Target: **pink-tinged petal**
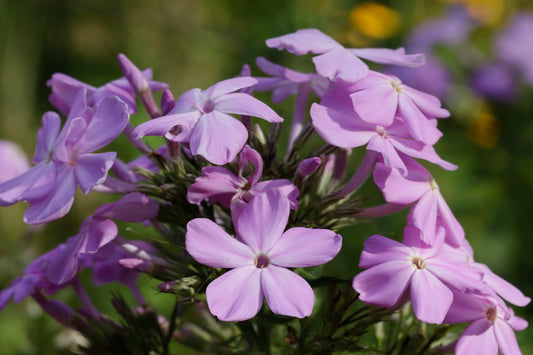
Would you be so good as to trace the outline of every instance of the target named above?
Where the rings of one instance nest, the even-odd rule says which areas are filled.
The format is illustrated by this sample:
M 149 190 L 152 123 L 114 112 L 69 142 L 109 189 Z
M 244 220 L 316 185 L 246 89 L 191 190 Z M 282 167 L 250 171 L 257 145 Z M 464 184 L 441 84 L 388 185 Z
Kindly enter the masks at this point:
M 432 245 L 435 240 L 436 235 L 437 211 L 437 198 L 432 190 L 429 190 L 423 194 L 417 203 L 413 207 L 411 212 L 413 225 L 421 230 L 421 237 L 423 241 L 431 245 Z
M 411 157 L 416 158 L 423 159 L 438 165 L 447 170 L 456 170 L 457 166 L 441 159 L 437 154 L 433 146 L 426 145 L 421 142 L 403 138 L 389 137 L 391 144 L 399 151 Z
M 410 98 L 405 95 L 399 95 L 399 111 L 406 124 L 409 131 L 414 138 L 428 145 L 434 145 L 440 138 L 442 134 L 415 105 Z
M 416 201 L 426 192 L 430 189 L 430 187 L 427 181 L 412 181 L 405 178 L 398 169 L 393 169 L 382 163 L 377 163 L 374 170 L 374 181 L 383 193 L 385 200 L 390 203 L 410 204 Z
M 202 93 L 205 98 L 214 99 L 238 90 L 249 87 L 256 84 L 258 82 L 255 78 L 247 76 L 248 77 L 238 77 L 224 80 L 213 85 L 202 92 Z
M 58 169 L 58 171 L 54 188 L 50 191 L 46 197 L 30 204 L 24 215 L 24 222 L 28 224 L 38 224 L 48 222 L 62 217 L 67 214 L 71 207 L 74 199 L 74 195 L 77 187 L 73 168 L 69 166 Z
M 184 142 L 188 142 L 191 129 L 192 129 L 200 117 L 200 113 L 197 111 L 191 111 L 193 112 L 188 112 L 169 115 L 150 120 L 141 124 L 135 128 L 132 134 L 134 138 L 138 139 L 148 135 L 165 137 L 175 126 L 179 132 L 178 134 L 173 133 L 167 138 L 172 139 L 175 141 Z
M 507 319 L 507 324 L 509 324 L 513 330 L 518 331 L 520 331 L 526 329 L 528 326 L 528 322 L 524 319 L 520 317 L 514 316 L 512 316 L 508 321 Z
M 220 167 L 209 166 L 202 169 L 202 174 L 189 188 L 187 194 L 187 198 L 190 203 L 197 204 L 206 199 L 209 199 L 212 204 L 217 202 L 228 208 L 229 208 L 233 198 L 237 193 L 243 182 L 240 178 L 226 168 Z
M 55 143 L 59 133 L 61 124 L 61 120 L 59 116 L 54 112 L 46 112 L 42 118 L 42 124 L 41 128 L 37 131 L 37 143 L 33 160 L 32 162 L 36 164 L 40 162 L 52 159 L 50 155 L 53 150 Z
M 446 230 L 446 234 L 447 242 L 451 245 L 455 247 L 460 247 L 463 239 L 465 238 L 465 234 L 464 230 L 453 214 L 446 202 L 442 196 L 439 191 L 436 197 L 437 199 L 438 210 L 439 216 L 438 223 L 443 226 Z
M 24 152 L 21 147 L 13 142 L 5 140 L 0 140 L 0 166 L 2 166 L 2 170 L 0 170 L 0 184 L 7 181 L 12 179 L 26 172 L 30 169 L 30 164 L 28 158 Z
M 187 251 L 198 262 L 212 267 L 229 268 L 233 268 L 245 265 L 254 265 L 255 255 L 249 247 L 229 235 L 219 226 L 209 219 L 201 218 L 197 218 L 187 223 L 187 231 L 185 241 Z
M 64 249 L 50 261 L 46 268 L 46 276 L 50 282 L 59 285 L 68 282 L 74 278 L 78 271 L 78 258 L 81 248 L 83 248 L 86 243 L 87 235 L 85 230 L 83 230 L 84 226 L 80 230 L 80 234 L 70 237 L 65 244 L 66 248 Z
M 211 313 L 223 321 L 244 321 L 252 318 L 258 313 L 262 306 L 263 302 L 263 293 L 261 283 L 261 270 L 253 265 L 236 268 L 227 272 L 213 281 L 207 286 L 206 295 L 208 306 Z
M 248 133 L 244 125 L 238 120 L 231 116 L 216 111 L 202 115 L 191 133 L 190 145 L 191 151 L 194 155 L 200 155 L 210 162 L 217 165 L 222 165 L 232 161 L 240 151 L 244 145 L 248 137 Z
M 495 336 L 497 341 L 500 352 L 505 355 L 510 354 L 521 354 L 521 353 L 516 337 L 512 328 L 503 320 L 497 319 L 494 323 L 493 327 Z
M 157 200 L 151 199 L 139 192 L 133 192 L 127 194 L 114 203 L 106 204 L 101 206 L 95 211 L 94 216 L 104 218 L 110 218 L 128 222 L 141 222 L 145 220 L 151 219 L 157 216 L 159 209 L 159 204 Z
M 280 65 L 275 64 L 262 57 L 257 57 L 256 62 L 257 66 L 264 72 L 269 75 L 276 77 L 280 77 L 288 79 L 291 83 L 303 83 L 311 80 L 312 76 L 311 74 L 303 73 L 289 69 Z
M 251 185 L 255 185 L 261 177 L 263 172 L 263 161 L 261 155 L 257 151 L 246 145 L 242 150 L 240 155 L 239 168 L 239 175 L 242 176 L 243 172 L 250 169 L 249 166 L 251 164 L 253 168 L 253 173 L 252 171 L 247 180 Z
M 407 86 L 404 86 L 403 89 L 405 94 L 409 96 L 416 105 L 423 113 L 429 117 L 434 118 L 445 118 L 450 116 L 449 111 L 441 107 L 441 103 L 437 97 L 428 94 Z
M 313 59 L 316 69 L 319 74 L 328 78 L 333 81 L 339 79 L 346 82 L 354 82 L 366 76 L 368 72 L 368 67 L 366 64 L 343 47 L 339 46 L 332 49 L 325 53 L 315 57 Z
M 530 303 L 531 299 L 523 294 L 520 290 L 510 283 L 493 272 L 486 265 L 479 263 L 475 263 L 473 266 L 476 268 L 481 270 L 484 274 L 483 279 L 488 285 L 491 289 L 507 301 L 515 305 L 520 306 L 525 306 Z
M 451 287 L 462 292 L 466 292 L 468 290 L 477 290 L 482 291 L 486 288 L 482 281 L 482 273 L 478 270 L 468 264 L 463 256 L 454 252 L 441 251 L 441 252 L 431 258 L 426 259 L 426 268 L 439 279 Z
M 18 303 L 29 297 L 35 290 L 37 285 L 41 279 L 41 275 L 33 275 L 24 275 L 22 278 L 18 279 L 18 283 L 16 285 L 13 289 L 13 302 Z
M 445 323 L 451 323 L 449 324 L 469 322 L 482 318 L 485 318 L 485 314 L 487 307 L 492 305 L 491 301 L 487 299 L 484 299 L 480 296 L 476 294 L 462 293 L 455 293 L 453 303 L 448 312 L 444 320 Z
M 310 52 L 314 54 L 320 54 L 340 45 L 330 37 L 316 29 L 301 29 L 293 33 L 266 40 L 266 45 L 271 48 L 275 48 L 280 50 L 284 49 L 291 53 L 298 55 L 306 54 Z
M 271 259 L 271 263 L 282 267 L 305 267 L 325 264 L 334 258 L 340 250 L 342 243 L 342 237 L 332 231 L 324 229 L 315 229 L 296 227 L 286 231 L 268 253 Z
M 214 100 L 215 110 L 229 114 L 238 114 L 262 118 L 269 122 L 283 122 L 283 119 L 266 104 L 250 95 L 243 93 L 233 93 L 231 94 L 227 94 Z
M 236 225 L 237 236 L 245 243 L 257 253 L 266 253 L 279 241 L 287 224 L 289 215 L 289 199 L 276 190 L 269 190 L 264 193 L 255 196 L 238 218 Z
M 196 105 L 201 104 L 204 100 L 204 96 L 201 90 L 197 88 L 189 90 L 182 94 L 175 103 L 171 110 L 168 114 L 176 114 L 197 111 Z
M 298 201 L 299 191 L 297 187 L 290 181 L 285 179 L 277 179 L 275 180 L 270 180 L 259 182 L 249 191 L 253 194 L 261 193 L 266 191 L 275 189 L 288 198 L 290 203 L 290 209 L 298 209 Z
M 426 270 L 418 270 L 413 273 L 411 281 L 411 299 L 415 315 L 420 320 L 427 323 L 438 324 L 442 323 L 453 301 L 453 293 L 439 280 L 430 272 Z
M 55 73 L 50 80 L 47 81 L 46 85 L 52 88 L 52 95 L 50 95 L 49 100 L 56 108 L 58 108 L 63 115 L 68 116 L 73 103 L 74 102 L 80 88 L 86 88 L 88 96 L 92 96 L 96 88 L 71 77 L 61 73 Z
M 0 206 L 7 206 L 13 204 L 18 201 L 26 201 L 31 202 L 45 197 L 54 187 L 56 176 L 56 169 L 54 164 L 42 162 L 36 165 L 26 172 L 12 179 L 0 184 Z
M 362 272 L 355 276 L 352 285 L 355 290 L 360 294 L 359 299 L 364 302 L 370 304 L 383 307 L 392 307 L 398 302 L 406 290 L 413 273 L 413 269 L 409 262 L 401 260 L 393 260 L 373 267 Z
M 367 144 L 371 138 L 376 135 L 375 129 L 373 129 L 367 124 L 363 123 L 354 111 L 354 116 L 349 116 L 330 108 L 314 103 L 313 102 L 310 112 L 314 127 L 320 136 L 328 143 L 338 147 L 347 148 L 351 148 L 361 146 Z
M 112 166 L 116 156 L 116 152 L 106 152 L 108 153 L 88 154 L 80 155 L 74 167 L 74 173 L 77 181 L 83 193 L 88 194 L 94 186 L 98 185 L 104 182 L 107 176 L 108 171 Z
M 129 115 L 127 106 L 123 101 L 116 97 L 111 96 L 105 99 L 99 104 L 94 113 L 80 141 L 78 142 L 79 152 L 91 152 L 107 145 L 120 135 L 129 121 Z
M 373 235 L 365 240 L 364 245 L 364 249 L 360 256 L 359 267 L 362 268 L 368 268 L 394 260 L 409 260 L 409 255 L 411 254 L 411 250 L 403 244 L 397 241 L 378 235 Z
M 395 149 L 388 139 L 376 134 L 370 140 L 367 146 L 367 150 L 375 151 L 381 154 L 384 162 L 386 165 L 392 168 L 397 169 L 404 175 L 407 175 L 407 169 L 404 162 L 400 157 Z
M 456 345 L 455 350 L 457 355 L 498 355 L 498 346 L 491 322 L 486 319 L 478 319 L 468 326 L 459 339 Z
M 89 221 L 88 220 L 87 238 L 84 247 L 79 251 L 85 253 L 94 253 L 96 252 L 105 245 L 114 240 L 118 233 L 118 228 L 114 222 L 110 220 L 106 219 L 95 218 Z
M 308 282 L 295 273 L 287 269 L 278 267 L 270 264 L 267 268 L 262 269 L 261 280 L 262 289 L 268 304 L 272 312 L 276 314 L 302 318 L 310 315 L 313 309 L 314 301 L 314 293 Z
M 394 120 L 398 106 L 398 94 L 389 82 L 385 82 L 385 83 L 373 86 L 350 94 L 354 109 L 364 121 L 377 125 L 388 126 L 392 124 Z M 379 110 L 375 108 L 379 106 Z
M 353 54 L 357 56 L 377 63 L 403 66 L 411 68 L 416 68 L 422 66 L 425 62 L 425 54 L 413 54 L 409 55 L 405 54 L 404 48 L 391 49 L 385 48 L 359 48 L 357 49 L 349 49 Z

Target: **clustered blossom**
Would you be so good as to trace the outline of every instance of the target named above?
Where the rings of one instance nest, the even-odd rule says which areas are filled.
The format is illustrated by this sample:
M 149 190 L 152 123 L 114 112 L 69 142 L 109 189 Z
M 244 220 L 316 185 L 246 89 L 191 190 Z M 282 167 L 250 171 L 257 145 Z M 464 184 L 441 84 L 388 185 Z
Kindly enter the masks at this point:
M 118 57 L 124 77 L 97 88 L 62 74 L 54 74 L 48 83 L 52 90 L 50 101 L 67 118 L 62 128 L 59 114 L 47 111 L 38 134 L 33 167 L 20 165 L 20 175 L 0 183 L 0 205 L 7 206 L 22 200 L 30 204 L 23 219 L 30 224 L 50 222 L 64 216 L 71 208 L 78 185 L 85 195 L 92 191 L 124 195 L 115 202 L 103 204 L 82 223 L 78 233 L 30 264 L 21 276 L 0 293 L 0 310 L 12 299 L 17 302 L 31 296 L 53 317 L 68 327 L 80 329 L 80 319 L 97 320 L 103 317 L 92 303 L 77 275 L 83 269 L 92 269 L 94 285 L 116 282 L 127 286 L 140 306 L 146 303 L 136 284 L 138 273 L 145 273 L 162 281 L 158 289 L 201 301 L 203 292 L 211 314 L 223 321 L 243 321 L 255 318 L 263 307 L 264 300 L 273 314 L 301 318 L 312 316 L 316 298 L 308 275 L 299 269 L 329 263 L 341 250 L 342 238 L 335 230 L 360 218 L 377 217 L 410 207 L 402 242 L 377 235 L 366 238 L 358 266 L 364 269 L 353 278 L 352 285 L 360 301 L 380 307 L 399 307 L 410 300 L 416 317 L 423 322 L 436 324 L 471 322 L 455 346 L 458 354 L 469 354 L 474 349 L 484 349 L 486 353 L 520 353 L 514 333 L 528 326 L 505 302 L 524 307 L 531 300 L 484 265 L 476 262 L 464 230 L 447 204 L 430 172 L 416 160 L 424 160 L 451 171 L 458 167 L 440 158 L 434 147 L 442 136 L 437 121 L 450 115 L 438 98 L 410 87 L 396 77 L 370 70 L 363 60 L 412 68 L 424 65 L 423 54 L 406 54 L 404 49 L 363 48 L 350 50 L 316 29 L 304 29 L 265 41 L 267 46 L 299 55 L 311 53 L 317 73 L 301 73 L 258 57 L 257 66 L 270 77 L 253 77 L 247 65 L 239 76 L 218 82 L 205 90 L 191 89 L 175 99 L 167 84 L 153 81 L 150 69 L 141 72 L 124 54 Z M 294 94 L 296 98 L 285 157 L 278 158 L 275 145 L 283 118 L 252 94 L 257 91 L 271 92 L 275 104 Z M 387 204 L 363 209 L 352 207 L 354 193 L 371 174 Z M 114 141 L 122 132 L 143 155 L 129 163 L 119 160 L 115 152 L 93 153 Z M 123 236 L 114 220 L 152 227 L 164 237 L 164 241 L 131 240 Z M 57 290 L 72 286 L 83 306 L 78 312 L 51 297 Z M 345 176 L 352 149 L 361 147 L 363 160 L 352 178 Z M 137 96 L 152 119 L 132 128 L 128 116 L 137 112 Z M 303 149 L 312 132 L 316 132 L 328 145 L 310 153 Z M 164 145 L 154 150 L 140 138 L 151 135 L 165 138 Z M 251 119 L 258 118 L 273 124 L 269 137 Z M 151 94 L 154 90 L 164 90 L 159 107 Z M 178 252 L 163 250 L 167 245 L 177 246 Z M 319 100 L 309 106 L 312 92 Z

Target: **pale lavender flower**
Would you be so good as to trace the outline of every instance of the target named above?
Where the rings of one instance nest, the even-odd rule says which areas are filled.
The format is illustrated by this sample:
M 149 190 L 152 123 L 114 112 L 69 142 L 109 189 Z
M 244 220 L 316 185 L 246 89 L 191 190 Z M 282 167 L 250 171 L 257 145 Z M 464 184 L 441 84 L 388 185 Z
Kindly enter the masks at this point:
M 0 183 L 2 183 L 18 176 L 30 169 L 29 161 L 26 155 L 20 147 L 16 144 L 12 142 L 5 140 L 0 140 L 0 166 L 2 166 L 2 170 L 0 172 Z
M 286 268 L 291 267 L 305 267 L 324 264 L 334 258 L 341 248 L 341 236 L 329 230 L 295 227 L 284 232 L 289 216 L 289 200 L 278 191 L 272 190 L 256 196 L 244 210 L 238 220 L 235 227 L 238 239 L 233 238 L 211 220 L 201 218 L 190 221 L 187 226 L 186 243 L 187 250 L 196 261 L 212 267 L 232 269 L 210 283 L 206 291 L 207 300 L 210 311 L 222 321 L 240 321 L 249 319 L 255 316 L 261 308 L 265 296 L 272 313 L 302 318 L 310 315 L 313 309 L 314 297 L 313 290 L 304 279 Z
M 36 165 L 25 173 L 0 185 L 0 205 L 9 205 L 19 201 L 25 201 L 31 203 L 24 216 L 24 221 L 29 224 L 45 223 L 64 216 L 71 208 L 77 186 L 79 185 L 83 193 L 88 194 L 95 185 L 99 185 L 106 179 L 108 171 L 112 166 L 116 156 L 116 152 L 92 153 L 108 144 L 121 134 L 129 120 L 126 105 L 117 97 L 109 97 L 100 102 L 93 110 L 87 104 L 85 90 L 81 90 L 73 104 L 70 114 L 60 132 L 60 117 L 53 112 L 46 112 L 42 119 L 44 125 L 38 130 L 37 145 L 33 161 Z
M 275 48 L 280 50 L 284 49 L 294 54 L 299 55 L 310 53 L 319 55 L 313 58 L 316 69 L 319 74 L 328 78 L 333 81 L 340 80 L 347 82 L 354 82 L 366 76 L 368 72 L 368 67 L 360 58 L 367 59 L 378 63 L 400 65 L 412 67 L 418 67 L 424 63 L 424 58 L 423 54 L 407 55 L 402 47 L 395 50 L 380 48 L 347 49 L 327 35 L 316 29 L 302 29 L 293 33 L 274 38 L 268 39 L 266 43 L 268 47 Z
M 470 266 L 460 254 L 442 249 L 443 231 L 439 231 L 439 241 L 430 247 L 420 241 L 418 229 L 412 226 L 406 226 L 404 233 L 404 244 L 379 235 L 373 235 L 364 242 L 364 249 L 360 258 L 359 267 L 367 269 L 354 277 L 353 287 L 360 294 L 359 299 L 366 303 L 384 307 L 393 307 L 403 300 L 405 295 L 410 294 L 414 312 L 417 318 L 424 322 L 438 324 L 442 323 L 453 301 L 455 292 L 483 288 L 482 273 Z
M 374 180 L 376 184 L 381 190 L 386 201 L 392 203 L 406 205 L 417 202 L 412 208 L 410 213 L 411 223 L 421 230 L 424 242 L 431 244 L 435 243 L 436 232 L 439 226 L 445 227 L 446 235 L 446 242 L 455 247 L 461 246 L 464 238 L 464 230 L 454 216 L 441 194 L 437 184 L 429 172 L 421 165 L 412 159 L 403 156 L 407 169 L 408 173 L 405 177 L 398 169 L 391 168 L 382 163 L 377 163 L 374 170 Z
M 456 354 L 461 355 L 480 354 L 497 355 L 499 350 L 502 354 L 511 355 L 516 355 L 521 354 L 514 332 L 527 328 L 528 324 L 525 320 L 519 317 L 515 316 L 513 311 L 502 302 L 499 298 L 476 292 L 474 293 L 459 293 L 455 295 L 453 303 L 445 319 L 445 323 L 453 323 L 472 322 L 466 329 L 458 340 L 455 348 Z
M 221 165 L 232 161 L 243 147 L 248 137 L 248 133 L 244 125 L 230 114 L 238 114 L 263 118 L 269 122 L 280 122 L 284 120 L 279 116 L 268 106 L 250 95 L 235 91 L 255 85 L 258 81 L 250 77 L 238 77 L 220 82 L 203 91 L 199 89 L 193 89 L 188 91 L 181 96 L 167 115 L 143 123 L 136 128 L 133 133 L 137 139 L 148 135 L 163 136 L 174 142 L 189 143 L 192 155 L 201 155 L 213 164 Z
M 233 220 L 236 220 L 247 204 L 251 201 L 253 197 L 269 190 L 277 190 L 289 199 L 290 203 L 292 209 L 297 209 L 298 205 L 297 199 L 299 192 L 295 185 L 286 179 L 280 179 L 263 181 L 259 181 L 263 172 L 263 162 L 259 153 L 253 149 L 246 145 L 241 152 L 238 175 L 223 167 L 208 166 L 202 169 L 202 174 L 189 188 L 187 194 L 187 198 L 190 203 L 198 204 L 207 199 L 212 203 L 218 202 L 227 208 L 231 208 Z M 247 177 L 243 176 L 250 164 L 253 166 L 254 171 Z
M 516 94 L 517 85 L 513 77 L 512 72 L 508 65 L 505 65 L 501 63 L 489 63 L 491 64 L 480 65 L 474 70 L 470 79 L 470 84 L 473 90 L 479 95 L 490 100 L 500 101 L 503 102 L 511 100 Z

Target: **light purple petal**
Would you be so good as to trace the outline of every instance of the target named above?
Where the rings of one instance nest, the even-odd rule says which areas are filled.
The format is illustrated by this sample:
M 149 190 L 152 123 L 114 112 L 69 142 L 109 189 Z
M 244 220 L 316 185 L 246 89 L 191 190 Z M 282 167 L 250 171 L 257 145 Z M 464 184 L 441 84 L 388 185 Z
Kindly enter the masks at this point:
M 368 66 L 358 58 L 340 45 L 325 53 L 315 57 L 313 59 L 316 69 L 319 74 L 328 78 L 333 81 L 339 79 L 346 82 L 354 82 L 366 76 L 368 72 Z
M 438 223 L 443 226 L 446 230 L 446 237 L 448 243 L 455 247 L 459 247 L 462 241 L 465 237 L 465 233 L 464 230 L 453 214 L 448 205 L 440 193 L 439 191 L 436 195 L 439 215 Z
M 74 169 L 71 167 L 63 167 L 62 169 L 58 169 L 58 171 L 54 188 L 48 194 L 44 199 L 31 203 L 24 215 L 24 222 L 28 224 L 38 224 L 48 222 L 63 217 L 70 209 L 72 205 L 77 185 L 74 174 Z
M 187 198 L 190 203 L 197 204 L 206 199 L 209 199 L 211 203 L 217 202 L 229 209 L 233 197 L 237 194 L 239 189 L 243 182 L 240 178 L 226 168 L 220 167 L 209 166 L 202 169 L 202 175 L 196 179 L 196 180 L 189 188 L 187 194 Z
M 413 54 L 409 55 L 405 54 L 404 48 L 391 49 L 385 48 L 360 48 L 358 49 L 349 49 L 353 54 L 357 56 L 377 63 L 384 64 L 398 65 L 413 68 L 421 67 L 425 62 L 425 54 Z
M 442 323 L 453 301 L 453 293 L 439 280 L 430 272 L 426 270 L 416 270 L 411 279 L 411 299 L 415 315 L 420 320 L 427 323 L 438 324 Z
M 61 120 L 59 116 L 54 112 L 46 112 L 42 118 L 42 124 L 41 128 L 37 131 L 37 143 L 33 160 L 35 164 L 40 162 L 50 160 L 52 156 L 50 156 L 59 133 L 61 125 Z
M 98 185 L 104 182 L 107 176 L 108 171 L 112 166 L 116 156 L 116 152 L 106 152 L 108 153 L 88 154 L 79 155 L 78 160 L 74 166 L 74 172 L 77 182 L 84 194 L 88 194 L 96 184 Z
M 385 200 L 390 203 L 410 204 L 418 200 L 430 187 L 427 181 L 413 181 L 405 178 L 398 169 L 394 169 L 389 167 L 383 163 L 377 163 L 374 170 L 374 181 L 383 193 Z
M 334 258 L 340 250 L 342 244 L 342 240 L 341 236 L 329 230 L 323 229 L 315 229 L 297 227 L 287 230 L 269 252 L 271 263 L 283 267 L 305 267 L 325 264 Z
M 233 268 L 245 265 L 254 265 L 255 255 L 249 247 L 229 235 L 219 226 L 212 221 L 204 218 L 197 218 L 187 223 L 187 231 L 185 239 L 186 248 L 189 254 L 198 262 L 212 267 L 229 268 Z
M 261 279 L 261 283 L 264 294 L 271 311 L 276 314 L 302 318 L 310 315 L 313 309 L 314 299 L 314 294 L 312 289 L 308 283 L 301 277 L 295 273 L 287 269 L 278 267 L 273 265 L 270 265 L 262 270 Z
M 355 110 L 364 121 L 374 124 L 384 126 L 388 126 L 392 124 L 394 120 L 398 106 L 398 94 L 389 82 L 384 83 L 361 90 L 355 92 L 350 95 Z
M 225 95 L 214 100 L 215 110 L 229 114 L 238 114 L 262 118 L 269 122 L 283 122 L 283 119 L 266 104 L 250 95 L 242 93 L 234 93 Z
M 271 48 L 276 48 L 280 50 L 284 49 L 291 53 L 298 55 L 306 54 L 310 52 L 316 54 L 320 54 L 340 45 L 330 37 L 316 29 L 301 29 L 293 33 L 266 40 L 266 45 Z
M 411 250 L 405 245 L 397 241 L 378 235 L 373 235 L 365 240 L 364 245 L 364 249 L 360 256 L 359 267 L 362 268 L 369 268 L 393 260 L 409 260 L 409 255 L 411 254 Z
M 399 151 L 411 157 L 416 158 L 423 159 L 438 165 L 447 170 L 456 170 L 457 166 L 441 159 L 437 154 L 433 146 L 422 144 L 424 143 L 408 139 L 393 137 L 389 137 L 391 144 Z
M 105 245 L 114 240 L 118 233 L 118 228 L 114 222 L 110 220 L 106 219 L 94 218 L 88 222 L 87 239 L 84 247 L 79 251 L 85 253 L 94 253 L 96 252 Z
M 202 92 L 205 98 L 214 99 L 238 90 L 249 87 L 257 83 L 256 79 L 252 77 L 237 77 L 235 78 L 227 79 L 217 83 L 208 88 Z
M 351 148 L 361 146 L 367 144 L 371 138 L 376 135 L 375 130 L 370 128 L 368 124 L 363 123 L 356 115 L 354 111 L 354 117 L 347 115 L 328 107 L 313 103 L 310 112 L 314 128 L 325 141 L 335 146 L 345 148 Z
M 249 166 L 251 163 L 253 170 L 247 179 L 251 185 L 255 185 L 261 177 L 263 172 L 263 161 L 261 155 L 256 151 L 247 145 L 243 147 L 240 155 L 239 168 L 239 173 L 240 177 L 246 170 L 249 170 Z
M 42 162 L 36 165 L 26 172 L 12 179 L 0 184 L 0 206 L 7 206 L 19 201 L 25 201 L 32 202 L 44 198 L 54 187 L 56 176 L 56 169 L 54 164 Z
M 244 145 L 248 137 L 248 133 L 244 125 L 238 120 L 231 116 L 214 110 L 213 112 L 202 115 L 191 133 L 190 147 L 193 154 L 202 156 L 210 162 L 217 165 L 222 165 L 232 161 L 240 151 Z
M 289 199 L 276 190 L 269 190 L 266 192 L 255 196 L 252 200 L 240 215 L 236 224 L 236 231 L 239 238 L 257 253 L 266 253 L 279 241 L 287 224 L 289 215 Z
M 172 134 L 172 140 L 183 142 L 188 142 L 188 133 L 196 123 L 200 117 L 200 113 L 196 111 L 191 112 L 187 112 L 169 115 L 150 120 L 141 124 L 135 128 L 132 134 L 134 138 L 141 138 L 148 135 L 160 136 L 163 137 L 176 126 L 179 130 L 179 134 Z
M 404 162 L 401 158 L 396 150 L 389 140 L 377 134 L 375 134 L 370 140 L 367 146 L 367 150 L 375 151 L 381 154 L 384 162 L 386 165 L 392 168 L 397 169 L 404 175 L 407 175 L 408 172 Z
M 407 86 L 403 86 L 402 89 L 405 95 L 409 96 L 419 109 L 427 116 L 431 118 L 445 118 L 450 116 L 449 111 L 441 107 L 441 101 L 436 97 L 426 93 Z
M 434 145 L 440 138 L 442 134 L 428 119 L 412 101 L 410 98 L 405 95 L 399 95 L 399 111 L 409 131 L 414 138 L 428 145 Z
M 516 337 L 512 328 L 503 320 L 497 319 L 494 323 L 493 328 L 497 343 L 501 353 L 505 355 L 510 354 L 521 354 L 520 348 L 519 348 Z
M 253 265 L 236 268 L 227 272 L 210 283 L 207 287 L 206 294 L 208 306 L 211 313 L 223 321 L 241 321 L 251 319 L 258 313 L 262 306 L 263 302 L 263 293 L 261 283 L 261 270 Z
M 366 303 L 383 307 L 392 307 L 398 302 L 405 291 L 411 279 L 413 269 L 409 262 L 401 260 L 395 260 L 377 265 L 356 275 L 351 286 L 360 294 L 359 299 Z
M 157 200 L 151 199 L 139 192 L 133 192 L 125 195 L 115 202 L 101 206 L 95 211 L 94 216 L 104 218 L 110 218 L 128 222 L 141 222 L 145 220 L 154 218 L 157 216 L 159 208 L 159 204 Z
M 263 181 L 258 183 L 250 190 L 250 194 L 254 194 L 261 193 L 266 191 L 275 189 L 285 196 L 289 199 L 291 209 L 298 209 L 298 201 L 299 191 L 295 185 L 289 180 L 283 179 L 277 179 L 275 180 L 271 180 Z
M 525 306 L 530 303 L 531 299 L 523 294 L 520 290 L 510 283 L 493 272 L 485 265 L 480 263 L 476 263 L 472 266 L 481 270 L 484 274 L 483 279 L 487 283 L 490 288 L 507 301 L 515 305 L 520 306 Z
M 455 350 L 457 355 L 498 355 L 498 345 L 493 330 L 492 323 L 484 318 L 475 321 L 468 326 L 456 344 Z
M 432 245 L 435 240 L 436 234 L 437 212 L 437 198 L 433 190 L 429 190 L 423 194 L 419 200 L 413 207 L 411 212 L 413 225 L 421 230 L 421 237 L 424 242 Z

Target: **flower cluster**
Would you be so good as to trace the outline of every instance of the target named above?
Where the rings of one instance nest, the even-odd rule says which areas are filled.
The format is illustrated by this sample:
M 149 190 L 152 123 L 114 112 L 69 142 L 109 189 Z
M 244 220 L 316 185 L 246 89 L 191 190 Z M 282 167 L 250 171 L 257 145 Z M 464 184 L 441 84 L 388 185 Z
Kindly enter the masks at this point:
M 331 298 L 326 319 L 336 319 L 331 332 L 311 340 L 303 322 L 297 336 L 292 325 L 285 341 L 305 353 L 306 341 L 336 342 L 334 334 L 345 327 L 344 337 L 356 345 L 360 317 L 347 314 L 354 301 L 360 312 L 365 303 L 394 310 L 411 301 L 416 319 L 433 324 L 472 322 L 454 346 L 458 354 L 469 354 L 482 348 L 487 353 L 520 353 L 514 332 L 528 327 L 526 321 L 516 316 L 505 301 L 523 307 L 531 300 L 484 265 L 476 262 L 464 231 L 441 194 L 437 184 L 420 159 L 452 171 L 458 167 L 440 158 L 434 147 L 442 135 L 437 121 L 450 115 L 436 97 L 408 86 L 396 77 L 373 70 L 363 61 L 414 68 L 424 65 L 423 54 L 406 54 L 404 49 L 346 48 L 317 29 L 305 29 L 265 41 L 268 47 L 300 55 L 311 53 L 316 73 L 302 73 L 258 57 L 257 66 L 270 77 L 253 77 L 247 65 L 239 76 L 219 82 L 204 90 L 193 88 L 175 99 L 167 85 L 152 80 L 150 70 L 140 71 L 127 57 L 118 55 L 124 77 L 97 88 L 62 74 L 54 74 L 48 85 L 52 87 L 51 103 L 67 118 L 63 126 L 57 112 L 44 113 L 32 167 L 18 163 L 19 174 L 0 183 L 0 205 L 7 206 L 23 200 L 29 204 L 23 219 L 28 224 L 48 223 L 68 214 L 78 186 L 85 195 L 92 191 L 122 195 L 116 202 L 104 204 L 83 222 L 78 233 L 30 264 L 22 275 L 0 293 L 0 310 L 11 298 L 17 303 L 31 295 L 52 318 L 96 341 L 89 329 L 111 323 L 93 304 L 79 277 L 80 270 L 91 269 L 95 285 L 114 281 L 127 286 L 140 306 L 129 309 L 128 317 L 141 317 L 151 312 L 136 284 L 139 272 L 160 280 L 159 290 L 177 295 L 176 308 L 168 321 L 161 317 L 155 322 L 164 350 L 172 339 L 191 345 L 191 327 L 178 320 L 178 308 L 205 301 L 210 313 L 222 321 L 240 322 L 269 316 L 263 301 L 283 326 L 289 319 L 313 317 L 316 298 L 324 298 L 315 288 L 327 282 L 333 291 L 343 281 L 359 295 Z M 349 281 L 321 274 L 322 268 L 304 269 L 330 263 L 342 249 L 341 227 L 359 220 L 387 215 L 410 207 L 402 242 L 377 235 L 366 238 L 358 266 L 365 269 Z M 371 174 L 386 201 L 385 205 L 363 208 L 355 193 Z M 120 160 L 115 152 L 95 153 L 123 134 L 143 156 L 129 163 Z M 271 92 L 273 103 L 280 103 L 292 94 L 296 96 L 293 118 L 289 123 L 264 102 L 253 96 L 255 92 Z M 160 236 L 135 241 L 123 236 L 114 220 L 142 225 L 154 229 Z M 83 307 L 77 310 L 51 297 L 57 290 L 72 286 Z M 132 128 L 128 117 L 137 113 L 137 97 L 152 119 Z M 249 327 L 242 325 L 225 340 L 251 335 L 257 340 L 262 324 Z M 164 144 L 155 150 L 140 139 L 147 135 L 164 137 Z M 327 143 L 317 148 L 310 147 L 314 131 Z M 269 135 L 252 119 L 259 118 L 271 124 Z M 362 164 L 352 170 L 350 157 L 358 152 Z M 162 89 L 161 104 L 157 106 L 152 93 Z M 288 142 L 281 142 L 280 129 L 289 129 Z M 369 319 L 365 327 L 383 320 L 384 315 Z M 343 310 L 337 320 L 332 313 Z M 7 143 L 1 149 L 12 149 Z

